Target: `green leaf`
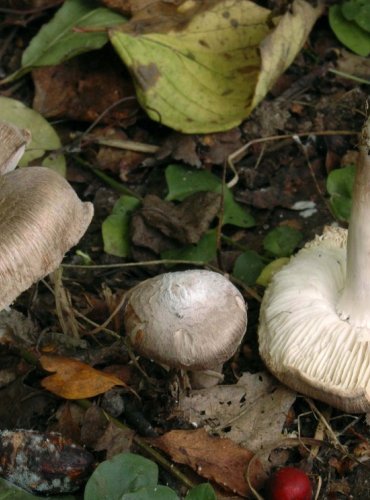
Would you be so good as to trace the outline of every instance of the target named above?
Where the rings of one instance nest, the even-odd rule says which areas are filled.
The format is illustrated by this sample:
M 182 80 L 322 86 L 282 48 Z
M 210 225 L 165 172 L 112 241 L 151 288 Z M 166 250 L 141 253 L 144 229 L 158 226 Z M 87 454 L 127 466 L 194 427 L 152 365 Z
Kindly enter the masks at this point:
M 20 101 L 6 97 L 0 96 L 0 120 L 11 123 L 21 128 L 25 128 L 29 129 L 32 135 L 32 139 L 19 163 L 20 166 L 26 166 L 40 158 L 39 165 L 51 168 L 64 176 L 66 171 L 66 162 L 64 156 L 56 152 L 62 147 L 59 137 L 51 125 L 38 113 L 32 109 L 27 107 Z M 45 153 L 48 151 L 53 151 L 48 154 Z
M 263 241 L 263 245 L 265 250 L 271 254 L 277 257 L 285 257 L 290 256 L 298 245 L 302 240 L 302 233 L 295 229 L 288 226 L 280 226 L 270 231 L 265 237 Z
M 355 166 L 351 165 L 334 170 L 328 175 L 326 186 L 330 197 L 330 203 L 334 216 L 338 219 L 344 221 L 349 221 L 352 204 L 352 192 L 355 175 Z
M 240 124 L 263 98 L 276 80 L 292 62 L 304 43 L 318 12 L 305 2 L 295 2 L 293 12 L 282 16 L 282 29 L 274 29 L 271 11 L 247 0 L 241 1 L 220 0 L 216 2 L 183 2 L 164 27 L 163 18 L 158 18 L 158 32 L 151 32 L 156 24 L 153 19 L 146 33 L 144 19 L 133 20 L 121 29 L 113 28 L 109 33 L 112 44 L 132 74 L 139 102 L 151 118 L 184 133 L 203 133 L 227 130 Z
M 214 490 L 211 485 L 207 483 L 203 483 L 191 489 L 187 494 L 185 498 L 185 500 L 217 500 L 217 498 Z
M 222 181 L 216 176 L 210 172 L 191 169 L 186 168 L 180 165 L 173 164 L 167 167 L 165 174 L 169 192 L 166 198 L 168 201 L 175 200 L 181 201 L 192 194 L 202 191 L 206 191 L 222 193 Z M 232 224 L 239 227 L 247 228 L 254 225 L 254 219 L 245 209 L 234 200 L 231 190 L 226 186 L 224 186 L 224 213 L 223 224 Z
M 343 44 L 357 54 L 365 57 L 370 54 L 370 33 L 363 29 L 354 22 L 346 19 L 343 14 L 340 5 L 332 5 L 329 10 L 329 21 L 331 28 L 337 37 Z
M 123 500 L 125 494 L 135 492 L 143 488 L 156 488 L 158 480 L 158 468 L 155 463 L 139 455 L 128 453 L 122 453 L 115 456 L 111 459 L 103 462 L 96 468 L 87 483 L 84 494 L 84 500 Z
M 29 69 L 35 67 L 58 64 L 81 53 L 101 48 L 108 40 L 106 28 L 127 22 L 124 17 L 108 9 L 100 7 L 96 1 L 86 0 L 66 0 L 49 23 L 43 26 L 24 52 L 22 58 L 22 67 Z
M 216 229 L 213 229 L 204 234 L 204 235 L 196 245 L 188 245 L 181 248 L 168 250 L 161 253 L 161 258 L 169 260 L 184 260 L 194 262 L 201 262 L 208 263 L 216 257 L 217 243 L 217 234 Z
M 271 281 L 272 277 L 286 264 L 291 260 L 287 257 L 282 257 L 274 260 L 264 267 L 262 271 L 256 280 L 256 284 L 267 287 Z
M 104 245 L 104 250 L 106 253 L 120 257 L 127 257 L 130 253 L 130 245 L 131 241 L 130 234 L 130 226 L 131 214 L 140 206 L 140 201 L 136 198 L 130 196 L 124 195 L 119 198 L 115 204 L 111 214 L 102 222 L 102 234 Z
M 350 21 L 354 21 L 360 27 L 365 31 L 370 32 L 370 5 L 369 0 L 350 0 L 352 1 L 347 1 L 342 4 L 341 9 L 343 15 L 346 19 Z
M 153 487 L 149 487 L 140 489 L 132 493 L 128 493 L 121 496 L 122 500 L 179 500 L 179 498 L 173 490 L 168 487 L 160 485 Z
M 233 270 L 232 275 L 236 278 L 242 281 L 248 285 L 254 285 L 264 266 L 264 262 L 261 256 L 256 252 L 252 250 L 248 250 L 244 252 L 236 259 Z

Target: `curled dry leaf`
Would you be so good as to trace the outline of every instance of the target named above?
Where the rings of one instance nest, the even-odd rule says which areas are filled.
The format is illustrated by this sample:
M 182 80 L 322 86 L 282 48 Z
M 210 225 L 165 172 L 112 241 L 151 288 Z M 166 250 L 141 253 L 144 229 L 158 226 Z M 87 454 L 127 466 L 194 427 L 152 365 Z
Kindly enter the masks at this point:
M 173 460 L 179 463 L 188 465 L 201 476 L 218 483 L 221 487 L 243 496 L 248 496 L 250 490 L 245 478 L 248 465 L 254 455 L 248 450 L 234 443 L 230 439 L 211 436 L 203 429 L 189 431 L 177 430 L 171 431 L 158 438 L 149 439 L 152 444 L 171 456 Z M 249 475 L 251 483 L 254 488 L 259 489 L 266 478 L 261 463 L 256 458 L 251 464 Z
M 321 7 L 314 8 L 303 0 L 295 0 L 292 9 L 279 20 L 271 19 L 271 11 L 247 0 L 213 0 L 206 2 L 184 2 L 168 15 L 148 16 L 147 20 L 140 14 L 122 27 L 114 27 L 110 32 L 110 40 L 133 76 L 139 102 L 151 118 L 177 130 L 187 133 L 201 133 L 227 130 L 239 124 L 265 96 L 276 80 L 292 62 L 304 44 L 315 21 L 322 11 Z
M 118 385 L 126 387 L 124 382 L 114 375 L 97 370 L 84 363 L 74 359 L 58 356 L 48 356 L 44 355 L 40 359 L 41 366 L 47 371 L 56 373 L 47 377 L 42 380 L 42 386 L 46 389 L 60 397 L 67 399 L 79 399 L 92 397 L 105 392 L 114 386 Z

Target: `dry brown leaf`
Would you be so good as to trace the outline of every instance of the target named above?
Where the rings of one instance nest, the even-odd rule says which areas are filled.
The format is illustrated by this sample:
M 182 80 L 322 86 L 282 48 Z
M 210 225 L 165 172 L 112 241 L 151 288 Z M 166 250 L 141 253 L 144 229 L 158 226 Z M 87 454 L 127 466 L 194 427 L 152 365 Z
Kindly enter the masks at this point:
M 265 372 L 252 374 L 245 372 L 236 385 L 221 385 L 206 389 L 192 391 L 189 395 L 181 398 L 175 415 L 179 416 L 199 426 L 203 426 L 208 430 L 214 431 L 231 439 L 236 443 L 246 447 L 253 452 L 259 453 L 259 457 L 266 467 L 266 461 L 272 445 L 279 437 L 283 437 L 281 432 L 285 422 L 289 409 L 294 402 L 296 394 L 279 383 Z
M 201 476 L 215 482 L 224 488 L 245 497 L 249 494 L 250 490 L 245 478 L 248 465 L 253 457 L 251 452 L 226 438 L 212 437 L 203 429 L 196 430 L 177 430 L 171 431 L 158 438 L 149 439 L 152 444 L 171 456 L 175 462 L 188 465 Z M 251 483 L 255 489 L 259 489 L 266 478 L 261 464 L 258 460 L 254 460 L 250 468 L 249 475 Z
M 56 395 L 66 399 L 79 399 L 92 397 L 105 392 L 116 385 L 125 386 L 127 385 L 114 375 L 97 370 L 86 364 L 74 359 L 60 356 L 45 356 L 40 357 L 41 366 L 47 371 L 56 373 L 43 379 L 41 383 L 43 387 Z

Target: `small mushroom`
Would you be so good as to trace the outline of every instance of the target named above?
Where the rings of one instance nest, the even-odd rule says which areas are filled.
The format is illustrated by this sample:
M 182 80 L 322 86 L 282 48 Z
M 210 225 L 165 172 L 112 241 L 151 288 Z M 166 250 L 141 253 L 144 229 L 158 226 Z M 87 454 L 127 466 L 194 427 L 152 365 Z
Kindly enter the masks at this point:
M 353 204 L 348 233 L 345 229 L 330 227 L 308 244 L 275 275 L 265 294 L 261 308 L 259 332 L 259 343 L 260 353 L 269 370 L 286 385 L 306 395 L 316 398 L 347 412 L 370 412 L 370 406 L 370 208 L 370 119 L 363 128 L 359 149 L 359 155 L 353 193 Z
M 247 320 L 247 310 L 245 302 L 241 294 L 231 282 L 219 273 L 203 270 L 190 270 L 181 272 L 173 272 L 162 274 L 144 281 L 129 291 L 127 295 L 124 318 L 126 331 L 133 347 L 139 354 L 170 367 L 192 371 L 192 386 L 203 387 L 218 384 L 223 363 L 234 354 L 241 341 L 246 330 Z
M 63 177 L 49 168 L 41 167 L 30 167 L 13 170 L 27 142 L 28 133 L 5 123 L 0 123 L 0 172 L 8 172 L 0 177 L 0 310 L 11 304 L 19 294 L 28 288 L 34 283 L 57 268 L 68 250 L 78 242 L 85 232 L 91 220 L 93 213 L 93 204 L 81 202 L 73 189 Z M 27 138 L 23 142 L 22 137 Z

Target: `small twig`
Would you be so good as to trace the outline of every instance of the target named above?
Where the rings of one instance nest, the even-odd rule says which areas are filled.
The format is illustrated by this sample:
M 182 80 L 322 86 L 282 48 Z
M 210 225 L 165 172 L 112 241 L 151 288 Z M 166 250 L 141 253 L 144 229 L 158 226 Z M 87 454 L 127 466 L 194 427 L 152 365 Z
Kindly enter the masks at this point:
M 327 71 L 329 72 L 344 78 L 352 80 L 361 84 L 363 84 L 370 85 L 370 80 L 367 80 L 348 73 L 337 70 L 331 68 Z
M 103 323 L 89 332 L 88 335 L 93 335 L 97 333 L 106 327 L 112 320 L 116 315 L 122 308 L 125 302 L 126 298 L 125 294 L 124 294 L 118 304 L 113 311 Z
M 331 415 L 332 411 L 332 407 L 327 407 L 326 411 L 322 413 L 322 418 L 320 418 L 317 426 L 316 429 L 314 437 L 319 440 L 323 440 L 325 436 L 326 425 L 325 422 L 327 422 Z M 310 457 L 313 459 L 317 458 L 320 448 L 315 446 L 311 448 L 310 453 Z
M 311 409 L 313 413 L 316 417 L 322 424 L 326 430 L 328 437 L 335 447 L 337 449 L 341 451 L 344 455 L 349 456 L 347 448 L 341 444 L 332 428 L 325 417 L 318 409 L 314 402 L 309 398 L 305 398 Z
M 160 149 L 159 146 L 143 143 L 137 141 L 127 140 L 107 139 L 93 138 L 87 135 L 86 139 L 94 143 L 101 145 L 119 149 L 127 150 L 144 153 L 156 153 Z
M 97 323 L 88 318 L 84 315 L 78 311 L 75 311 L 75 314 L 87 323 L 94 327 L 99 329 L 99 331 L 103 331 L 108 334 L 116 338 L 120 339 L 123 337 L 117 333 L 116 332 Z M 85 334 L 88 335 L 89 333 Z

